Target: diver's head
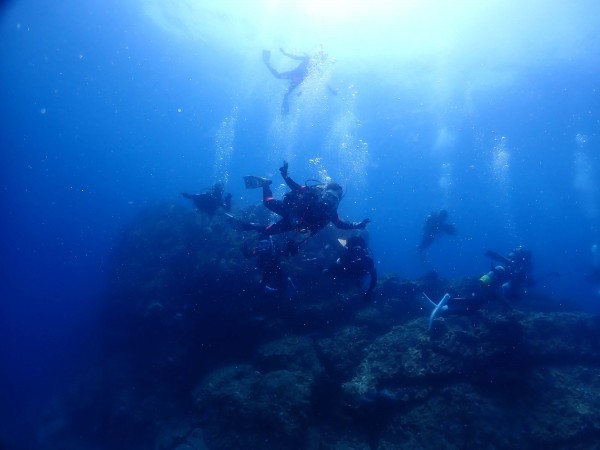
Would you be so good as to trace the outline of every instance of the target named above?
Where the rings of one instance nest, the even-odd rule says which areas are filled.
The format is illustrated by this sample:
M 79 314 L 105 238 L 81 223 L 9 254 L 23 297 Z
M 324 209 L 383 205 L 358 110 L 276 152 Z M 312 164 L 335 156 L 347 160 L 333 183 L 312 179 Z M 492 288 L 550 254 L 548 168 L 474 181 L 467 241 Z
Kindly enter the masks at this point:
M 340 200 L 343 195 L 343 190 L 341 186 L 337 183 L 333 182 L 330 182 L 325 185 L 325 190 L 327 191 L 328 190 L 336 193 L 336 195 L 340 198 Z
M 224 191 L 224 184 L 222 183 L 215 183 L 213 187 L 213 193 L 217 195 L 222 195 L 222 194 Z
M 343 195 L 343 191 L 340 185 L 332 182 L 327 184 L 324 189 L 322 196 L 322 201 L 328 210 L 333 210 L 337 209 Z

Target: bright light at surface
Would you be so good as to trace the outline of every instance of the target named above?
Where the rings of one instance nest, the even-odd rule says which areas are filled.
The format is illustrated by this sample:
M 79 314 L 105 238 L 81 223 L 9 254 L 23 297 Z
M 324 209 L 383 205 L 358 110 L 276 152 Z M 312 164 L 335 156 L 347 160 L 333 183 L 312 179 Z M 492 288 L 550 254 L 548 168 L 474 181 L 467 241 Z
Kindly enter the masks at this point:
M 310 52 L 322 44 L 327 52 L 343 64 L 351 64 L 353 69 L 380 67 L 385 69 L 398 64 L 462 67 L 495 67 L 511 65 L 536 65 L 551 59 L 570 60 L 585 59 L 600 47 L 596 21 L 600 9 L 594 0 L 582 0 L 575 2 L 549 2 L 541 0 L 382 0 L 141 0 L 149 16 L 165 30 L 191 41 L 228 48 L 243 55 L 258 52 L 261 48 L 276 49 L 281 47 L 298 52 Z
M 430 45 L 439 37 L 440 19 L 446 22 L 453 19 L 447 14 L 462 9 L 456 6 L 456 1 L 442 0 L 258 0 L 251 1 L 231 0 L 210 1 L 206 0 L 144 0 L 145 10 L 162 27 L 180 35 L 203 41 L 211 40 L 228 41 L 233 44 L 272 43 L 276 45 L 291 45 L 310 49 L 320 44 L 335 48 L 337 54 L 377 53 L 381 51 L 393 50 L 397 55 L 407 49 L 415 49 Z M 444 42 L 452 36 L 444 35 Z
M 400 17 L 414 8 L 423 1 L 415 0 L 375 0 L 377 1 L 343 0 L 306 0 L 298 3 L 298 7 L 307 17 L 313 23 L 329 26 L 342 24 L 346 25 L 360 26 L 361 23 L 392 15 Z M 283 7 L 291 2 L 279 1 L 278 4 Z

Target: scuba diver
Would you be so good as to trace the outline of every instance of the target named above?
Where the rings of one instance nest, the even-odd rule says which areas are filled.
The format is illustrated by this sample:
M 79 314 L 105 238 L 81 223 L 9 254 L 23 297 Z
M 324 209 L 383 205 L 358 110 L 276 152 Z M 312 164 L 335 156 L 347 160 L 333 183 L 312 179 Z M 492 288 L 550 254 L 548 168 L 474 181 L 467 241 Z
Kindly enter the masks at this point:
M 308 74 L 308 70 L 310 61 L 310 57 L 307 55 L 300 56 L 287 53 L 280 47 L 280 51 L 286 56 L 292 59 L 300 61 L 300 64 L 295 68 L 286 72 L 278 72 L 271 66 L 270 61 L 271 52 L 267 50 L 263 50 L 263 61 L 271 73 L 278 79 L 288 79 L 290 82 L 288 89 L 284 95 L 282 106 L 282 114 L 287 115 L 289 112 L 289 96 L 304 80 Z
M 533 285 L 531 251 L 521 246 L 510 252 L 507 256 L 503 256 L 493 251 L 487 251 L 485 255 L 495 261 L 504 263 L 501 265 L 491 265 L 491 269 L 477 280 L 471 290 L 467 295 L 459 297 L 453 297 L 447 292 L 438 303 L 433 302 L 426 294 L 422 293 L 425 306 L 431 309 L 429 321 L 429 329 L 431 329 L 434 320 L 440 313 L 449 314 L 466 315 L 476 313 L 487 301 L 498 299 L 503 301 L 518 299 L 522 291 Z
M 364 295 L 364 300 L 370 300 L 377 281 L 377 274 L 372 253 L 368 247 L 364 238 L 359 235 L 351 236 L 344 244 L 344 240 L 339 240 L 344 246 L 342 253 L 332 265 L 323 272 L 330 274 L 335 278 L 346 278 L 355 280 L 362 285 L 368 275 L 369 279 L 369 285 Z
M 327 54 L 321 49 L 312 57 L 305 54 L 301 56 L 288 53 L 283 48 L 279 48 L 282 54 L 289 58 L 300 61 L 299 65 L 293 69 L 285 72 L 279 72 L 273 68 L 270 62 L 271 52 L 263 49 L 262 56 L 263 61 L 273 76 L 279 79 L 286 79 L 290 81 L 288 89 L 284 95 L 282 106 L 282 114 L 286 116 L 289 112 L 289 95 L 305 80 L 309 73 L 310 68 L 312 63 L 322 64 L 327 58 Z M 337 91 L 328 86 L 330 93 L 337 94 Z
M 343 195 L 342 189 L 339 184 L 331 182 L 324 185 L 301 185 L 292 180 L 288 174 L 288 164 L 285 160 L 283 165 L 279 170 L 284 180 L 291 191 L 285 194 L 283 200 L 274 199 L 270 187 L 272 181 L 264 178 L 253 176 L 244 177 L 246 188 L 252 189 L 262 187 L 263 193 L 263 206 L 282 217 L 278 222 L 265 226 L 257 224 L 241 222 L 229 215 L 234 227 L 242 231 L 255 230 L 267 235 L 273 235 L 289 231 L 308 232 L 312 236 L 331 222 L 337 227 L 344 230 L 357 229 L 364 229 L 371 219 L 365 219 L 360 222 L 347 222 L 340 219 L 337 209 Z
M 214 214 L 219 208 L 223 208 L 227 213 L 231 208 L 231 200 L 232 196 L 229 192 L 223 200 L 224 186 L 222 183 L 216 183 L 210 191 L 198 194 L 190 194 L 185 192 L 181 194 L 184 198 L 190 199 L 198 210 L 207 214 L 211 219 Z
M 426 250 L 434 241 L 439 234 L 444 233 L 450 235 L 456 235 L 456 229 L 454 225 L 447 223 L 448 215 L 446 210 L 443 209 L 437 212 L 431 212 L 426 218 L 423 227 L 423 232 L 421 242 L 417 248 L 420 254 L 421 253 Z
M 278 249 L 273 241 L 272 236 L 267 236 L 260 240 L 253 248 L 243 247 L 243 253 L 246 258 L 257 257 L 257 268 L 262 271 L 262 275 L 260 283 L 265 292 L 271 294 L 284 295 L 287 293 L 290 298 L 294 297 L 297 292 L 295 287 L 290 277 L 286 275 L 281 265 L 281 258 L 294 256 L 298 253 L 301 242 L 299 243 L 293 240 L 287 241 L 283 247 Z
M 507 273 L 507 281 L 501 285 L 503 298 L 513 300 L 519 298 L 521 292 L 533 286 L 535 282 L 541 279 L 534 280 L 532 272 L 533 268 L 532 255 L 531 251 L 519 245 L 506 256 L 503 256 L 496 252 L 489 250 L 484 254 L 494 261 L 502 263 Z M 545 277 L 558 275 L 555 271 L 546 275 Z

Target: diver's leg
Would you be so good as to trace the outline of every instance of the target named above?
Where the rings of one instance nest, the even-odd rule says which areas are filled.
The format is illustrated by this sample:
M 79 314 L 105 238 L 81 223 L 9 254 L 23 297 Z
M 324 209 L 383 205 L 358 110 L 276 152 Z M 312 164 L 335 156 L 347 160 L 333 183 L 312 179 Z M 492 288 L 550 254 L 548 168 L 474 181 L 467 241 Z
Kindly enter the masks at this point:
M 233 228 L 239 231 L 257 231 L 261 232 L 265 230 L 265 226 L 258 224 L 248 222 L 244 222 L 234 217 L 231 214 L 225 213 L 226 219 Z
M 293 229 L 288 220 L 282 219 L 277 222 L 266 227 L 263 231 L 264 234 L 271 235 L 283 233 L 289 231 Z
M 245 186 L 248 189 L 253 189 L 270 185 L 273 182 L 270 180 L 265 178 L 254 176 L 243 176 L 244 180 Z
M 289 72 L 280 73 L 273 68 L 270 63 L 270 51 L 267 58 L 267 54 L 263 51 L 263 60 L 266 66 L 275 78 L 282 79 L 290 78 L 289 77 Z
M 284 215 L 285 207 L 283 201 L 275 199 L 269 186 L 263 186 L 263 204 L 266 208 L 279 215 L 282 216 Z
M 279 79 L 283 79 L 287 78 L 285 75 L 278 72 L 273 68 L 269 65 L 267 65 L 267 67 L 274 77 Z
M 264 63 L 268 65 L 269 65 L 270 61 L 271 53 L 269 50 L 263 50 L 262 53 L 262 58 Z

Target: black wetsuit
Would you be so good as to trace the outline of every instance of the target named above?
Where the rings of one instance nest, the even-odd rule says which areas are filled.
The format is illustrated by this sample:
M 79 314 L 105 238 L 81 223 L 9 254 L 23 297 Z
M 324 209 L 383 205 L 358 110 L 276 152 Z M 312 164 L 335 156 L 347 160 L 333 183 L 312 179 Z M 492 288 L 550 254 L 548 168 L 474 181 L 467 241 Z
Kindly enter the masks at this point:
M 329 272 L 335 277 L 343 277 L 361 282 L 365 276 L 369 275 L 370 277 L 368 288 L 364 295 L 366 300 L 370 299 L 377 282 L 377 274 L 373 257 L 369 249 L 363 246 L 355 245 L 346 247 L 335 263 L 331 265 Z
M 286 274 L 282 266 L 282 258 L 293 256 L 298 253 L 298 243 L 292 241 L 288 241 L 283 248 L 277 248 L 271 237 L 266 237 L 259 241 L 255 247 L 249 250 L 245 250 L 244 253 L 247 258 L 257 257 L 257 268 L 261 270 L 262 274 L 260 283 L 264 290 L 270 293 L 276 292 L 283 295 L 290 288 L 294 289 L 290 278 Z
M 290 84 L 284 96 L 282 104 L 282 110 L 283 114 L 287 114 L 289 111 L 289 96 L 304 80 L 307 76 L 310 62 L 310 56 L 295 56 L 282 51 L 285 55 L 293 59 L 301 61 L 297 67 L 289 71 L 283 72 L 279 72 L 271 66 L 269 60 L 270 52 L 263 52 L 263 58 L 266 65 L 270 72 L 278 79 L 286 79 L 290 81 Z
M 226 211 L 230 211 L 231 207 L 231 194 L 226 195 L 224 200 L 222 196 L 223 192 L 222 185 L 215 185 L 211 191 L 198 194 L 181 193 L 183 197 L 191 200 L 199 211 L 206 213 L 211 218 L 219 208 L 223 208 Z
M 442 210 L 443 211 L 432 213 L 428 215 L 423 226 L 423 234 L 418 249 L 421 252 L 427 249 L 434 241 L 439 234 L 444 233 L 450 235 L 456 235 L 456 229 L 453 225 L 446 222 L 448 217 L 446 211 Z
M 277 234 L 293 230 L 301 232 L 308 231 L 313 235 L 331 222 L 338 228 L 346 230 L 365 228 L 366 221 L 358 223 L 344 221 L 339 216 L 336 208 L 329 207 L 323 200 L 322 195 L 325 189 L 321 186 L 301 186 L 285 174 L 284 179 L 291 191 L 285 195 L 283 200 L 274 199 L 270 186 L 263 186 L 263 204 L 267 208 L 282 217 L 279 221 L 266 227 L 254 226 L 255 229 L 269 235 Z

